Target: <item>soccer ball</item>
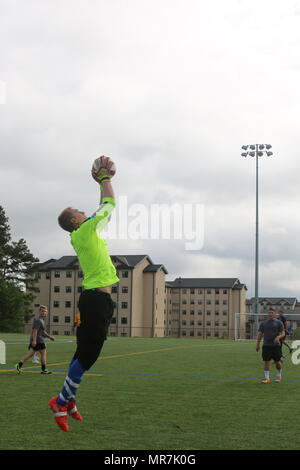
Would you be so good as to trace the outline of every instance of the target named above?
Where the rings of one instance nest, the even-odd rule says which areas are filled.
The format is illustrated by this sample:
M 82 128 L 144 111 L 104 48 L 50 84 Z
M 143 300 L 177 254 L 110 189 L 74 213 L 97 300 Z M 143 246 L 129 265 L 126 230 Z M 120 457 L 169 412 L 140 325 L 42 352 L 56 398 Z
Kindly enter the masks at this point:
M 96 158 L 93 164 L 91 174 L 92 172 L 92 177 L 98 182 L 100 181 L 103 176 L 107 175 L 111 178 L 115 175 L 116 171 L 116 168 L 115 163 L 108 157 L 103 156 Z

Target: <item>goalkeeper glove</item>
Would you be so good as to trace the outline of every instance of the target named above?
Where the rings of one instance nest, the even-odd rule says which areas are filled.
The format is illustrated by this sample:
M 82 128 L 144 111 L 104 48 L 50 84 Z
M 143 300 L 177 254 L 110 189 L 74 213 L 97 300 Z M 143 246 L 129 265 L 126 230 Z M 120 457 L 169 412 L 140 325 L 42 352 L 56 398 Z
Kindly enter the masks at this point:
M 111 177 L 110 173 L 110 169 L 114 166 L 114 162 L 108 157 L 102 156 L 95 160 L 92 170 L 92 176 L 97 182 L 101 184 L 106 181 L 110 181 Z

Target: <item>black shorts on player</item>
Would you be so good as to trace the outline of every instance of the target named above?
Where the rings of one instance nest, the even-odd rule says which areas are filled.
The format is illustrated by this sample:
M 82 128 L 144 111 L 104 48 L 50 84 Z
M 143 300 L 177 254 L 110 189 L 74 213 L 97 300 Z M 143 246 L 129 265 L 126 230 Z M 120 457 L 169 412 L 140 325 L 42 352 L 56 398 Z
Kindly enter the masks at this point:
M 33 349 L 35 351 L 40 351 L 46 349 L 46 344 L 44 343 L 37 343 L 36 346 L 33 346 L 31 343 L 28 348 L 29 349 Z
M 280 346 L 266 346 L 264 345 L 262 349 L 262 357 L 265 362 L 273 360 L 276 362 L 280 362 L 280 360 L 282 356 L 282 351 Z
M 74 355 L 74 359 L 78 359 L 85 370 L 89 370 L 99 356 L 105 340 L 106 340 L 108 330 L 115 306 L 115 304 L 112 300 L 110 294 L 100 291 L 97 289 L 90 289 L 82 292 L 79 299 L 79 306 L 81 323 L 76 332 L 77 338 L 77 348 Z

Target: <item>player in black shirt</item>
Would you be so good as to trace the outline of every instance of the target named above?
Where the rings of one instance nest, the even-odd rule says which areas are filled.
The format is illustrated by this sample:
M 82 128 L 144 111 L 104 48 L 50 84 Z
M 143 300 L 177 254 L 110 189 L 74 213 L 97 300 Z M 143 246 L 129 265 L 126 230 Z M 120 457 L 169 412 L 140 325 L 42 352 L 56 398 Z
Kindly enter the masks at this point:
M 286 337 L 288 333 L 288 323 L 286 318 L 284 315 L 284 311 L 282 310 L 280 310 L 278 320 L 280 320 L 282 322 L 284 329 L 285 334 L 283 338 L 281 338 L 281 344 L 285 344 L 288 348 L 290 353 L 292 353 L 293 350 L 290 346 L 286 338 Z
M 277 376 L 274 382 L 281 382 L 281 374 L 282 368 L 281 359 L 282 353 L 281 348 L 281 344 L 280 340 L 284 335 L 284 328 L 282 323 L 276 317 L 276 313 L 273 308 L 269 308 L 268 313 L 268 319 L 262 322 L 259 327 L 257 340 L 256 351 L 258 352 L 260 349 L 260 343 L 263 337 L 262 357 L 264 362 L 264 370 L 265 378 L 263 381 L 264 384 L 270 383 L 270 379 L 269 375 L 270 371 L 270 361 L 273 359 L 275 363 L 277 371 Z

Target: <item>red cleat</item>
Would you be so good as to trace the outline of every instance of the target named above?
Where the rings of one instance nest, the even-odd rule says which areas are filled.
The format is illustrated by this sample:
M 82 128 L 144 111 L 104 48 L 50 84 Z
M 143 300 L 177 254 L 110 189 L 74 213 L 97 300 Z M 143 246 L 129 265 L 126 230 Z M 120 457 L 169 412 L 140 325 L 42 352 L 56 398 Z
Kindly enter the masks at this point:
M 54 414 L 54 418 L 60 429 L 66 432 L 70 429 L 67 423 L 67 407 L 63 407 L 57 404 L 57 401 L 56 401 L 58 397 L 55 397 L 51 399 L 50 398 L 49 405 Z
M 68 413 L 71 417 L 80 421 L 82 421 L 82 417 L 78 411 L 77 408 L 76 403 L 74 402 L 69 401 L 67 405 L 67 411 Z

